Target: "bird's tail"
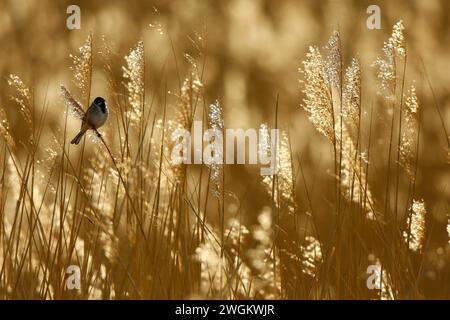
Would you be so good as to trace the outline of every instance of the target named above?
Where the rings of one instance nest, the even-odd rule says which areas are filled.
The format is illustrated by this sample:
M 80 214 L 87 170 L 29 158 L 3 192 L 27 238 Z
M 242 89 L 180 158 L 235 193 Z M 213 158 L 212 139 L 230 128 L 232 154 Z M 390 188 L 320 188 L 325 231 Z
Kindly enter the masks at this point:
M 84 135 L 86 131 L 82 129 L 73 139 L 71 142 L 71 144 L 75 144 L 78 145 Z

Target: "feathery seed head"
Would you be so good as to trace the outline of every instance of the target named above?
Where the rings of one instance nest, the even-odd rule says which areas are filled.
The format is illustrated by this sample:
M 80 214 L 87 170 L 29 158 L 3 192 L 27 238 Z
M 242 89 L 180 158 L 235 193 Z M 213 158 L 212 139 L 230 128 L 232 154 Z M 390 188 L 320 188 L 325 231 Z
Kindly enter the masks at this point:
M 416 90 L 415 86 L 412 85 L 409 90 L 405 101 L 405 105 L 407 106 L 407 111 L 412 115 L 416 115 L 419 109 L 418 99 L 416 94 Z
M 415 155 L 417 151 L 416 148 L 418 136 L 417 135 L 419 125 L 418 121 L 418 117 L 419 105 L 415 87 L 412 85 L 408 91 L 405 100 L 405 104 L 406 108 L 404 109 L 403 116 L 405 120 L 403 123 L 401 138 L 399 148 L 400 161 L 400 165 L 404 168 L 411 180 L 414 179 L 414 175 L 413 170 Z
M 15 146 L 14 141 L 11 135 L 9 124 L 6 114 L 3 108 L 0 107 L 0 135 L 4 138 L 7 145 L 10 149 L 14 149 Z
M 16 91 L 19 96 L 12 96 L 12 100 L 16 102 L 20 107 L 20 112 L 27 124 L 31 127 L 32 125 L 32 99 L 31 95 L 30 90 L 18 76 L 13 74 L 10 74 L 7 80 L 10 87 L 11 85 Z
M 129 81 L 125 85 L 128 91 L 128 98 L 131 109 L 128 113 L 132 124 L 135 125 L 141 120 L 143 106 L 145 85 L 144 84 L 145 78 L 144 74 L 145 70 L 145 64 L 144 45 L 143 41 L 139 41 L 136 45 L 125 58 L 127 66 L 122 67 L 123 73 L 123 77 Z
M 218 150 L 218 154 L 213 155 L 213 158 L 217 160 L 210 164 L 210 180 L 213 186 L 213 194 L 217 197 L 219 197 L 222 187 L 223 165 L 220 160 L 221 158 L 223 161 L 223 150 Z M 220 103 L 216 99 L 215 103 L 210 105 L 208 115 L 208 119 L 209 127 L 215 131 L 223 134 L 224 124 L 222 109 Z M 210 142 L 214 143 L 213 141 Z
M 60 95 L 64 101 L 69 110 L 69 114 L 74 117 L 79 119 L 83 119 L 85 113 L 80 102 L 77 101 L 66 88 L 62 85 L 60 87 Z
M 215 103 L 211 104 L 210 107 L 208 115 L 209 124 L 210 128 L 214 129 L 221 130 L 224 128 L 224 123 L 223 119 L 222 108 L 219 102 L 216 99 Z
M 332 34 L 325 48 L 328 53 L 324 64 L 325 68 L 325 78 L 330 87 L 335 88 L 339 94 L 341 91 L 341 70 L 342 62 L 340 46 L 340 32 L 335 30 Z
M 360 118 L 361 102 L 361 70 L 360 66 L 359 59 L 353 58 L 350 65 L 347 69 L 345 75 L 345 82 L 343 94 L 343 115 L 346 119 L 349 126 L 356 134 L 358 130 Z
M 409 245 L 409 249 L 410 249 L 416 252 L 421 252 L 425 236 L 425 220 L 426 210 L 424 200 L 413 200 L 413 203 L 410 209 L 410 214 L 407 220 L 407 225 L 410 231 L 411 232 L 404 231 L 403 234 L 405 240 Z
M 324 62 L 319 50 L 315 47 L 309 47 L 309 51 L 306 56 L 306 58 L 303 62 L 303 70 L 299 70 L 305 76 L 305 81 L 301 81 L 304 85 L 303 93 L 307 96 L 304 99 L 302 106 L 308 114 L 309 120 L 311 121 L 318 131 L 325 135 L 330 141 L 334 141 L 333 114 L 333 109 L 331 91 L 328 85 Z
M 404 27 L 402 19 L 393 26 L 393 29 L 391 37 L 389 40 L 390 44 L 394 49 L 395 53 L 399 58 L 403 58 L 406 56 L 406 52 L 405 43 L 403 32 L 405 28 Z
M 384 56 L 377 58 L 373 65 L 378 68 L 377 75 L 380 81 L 381 90 L 380 94 L 386 93 L 386 99 L 390 100 L 394 99 L 396 76 L 396 58 L 403 60 L 406 56 L 406 50 L 403 32 L 404 28 L 402 20 L 401 20 L 395 24 L 390 38 L 384 43 L 383 50 Z
M 91 80 L 92 62 L 92 36 L 93 35 L 89 34 L 84 44 L 78 50 L 80 55 L 69 55 L 72 59 L 72 64 L 71 69 L 73 70 L 74 84 L 79 88 L 82 95 L 86 97 L 90 89 Z M 89 103 L 89 101 L 86 102 Z

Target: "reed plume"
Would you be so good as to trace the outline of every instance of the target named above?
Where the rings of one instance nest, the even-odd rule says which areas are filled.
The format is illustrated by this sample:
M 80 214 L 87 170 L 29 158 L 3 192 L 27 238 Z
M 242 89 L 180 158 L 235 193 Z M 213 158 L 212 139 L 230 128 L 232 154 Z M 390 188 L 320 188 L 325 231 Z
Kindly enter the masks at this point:
M 330 88 L 334 89 L 333 95 L 333 99 L 340 100 L 341 93 L 342 79 L 342 60 L 340 44 L 340 35 L 339 31 L 335 30 L 330 37 L 328 42 L 325 48 L 327 52 L 326 57 L 324 61 L 324 69 L 325 79 Z
M 21 80 L 19 76 L 10 73 L 8 80 L 8 84 L 16 90 L 17 96 L 12 96 L 11 99 L 17 103 L 20 108 L 20 112 L 29 128 L 32 128 L 33 119 L 32 102 L 32 94 L 30 88 Z
M 145 90 L 145 66 L 144 43 L 143 41 L 139 41 L 136 45 L 125 58 L 127 66 L 122 68 L 123 72 L 123 77 L 129 81 L 125 85 L 128 92 L 128 100 L 130 105 L 130 109 L 127 113 L 129 119 L 132 125 L 137 125 L 142 119 Z
M 78 89 L 79 89 L 82 96 L 85 100 L 85 105 L 89 105 L 90 101 L 90 91 L 92 79 L 92 61 L 93 57 L 92 52 L 92 34 L 89 34 L 85 42 L 82 46 L 78 48 L 79 54 L 77 55 L 69 54 L 72 59 L 72 66 L 70 67 L 73 72 L 73 82 Z
M 408 245 L 409 249 L 416 252 L 422 252 L 423 245 L 425 236 L 425 221 L 426 211 L 425 204 L 423 200 L 413 200 L 407 221 L 408 230 L 403 232 L 403 236 L 405 241 Z
M 63 99 L 69 111 L 69 114 L 79 119 L 83 119 L 85 113 L 83 108 L 80 102 L 76 100 L 66 88 L 62 85 L 60 85 L 60 95 Z
M 361 105 L 361 89 L 362 85 L 361 74 L 361 69 L 360 62 L 358 58 L 353 58 L 350 65 L 347 69 L 345 73 L 345 81 L 343 93 L 343 117 L 345 121 L 347 127 L 350 132 L 351 136 L 357 138 L 354 138 L 354 143 L 358 145 L 358 139 L 360 131 Z
M 299 72 L 303 74 L 305 79 L 300 81 L 305 87 L 302 92 L 305 94 L 304 102 L 302 106 L 308 114 L 308 118 L 314 125 L 318 131 L 325 135 L 331 142 L 335 141 L 333 106 L 331 91 L 328 85 L 327 76 L 325 70 L 325 64 L 321 54 L 317 47 L 309 47 L 309 52 L 306 54 L 306 58 L 303 62 L 303 70 L 299 68 Z
M 392 101 L 395 97 L 397 74 L 397 60 L 403 61 L 406 57 L 406 47 L 403 33 L 404 29 L 403 21 L 399 20 L 393 27 L 393 30 L 390 38 L 383 44 L 383 56 L 377 58 L 373 64 L 377 69 L 377 76 L 380 82 L 380 89 L 379 94 L 384 95 L 386 99 Z
M 369 189 L 365 172 L 363 168 L 364 155 L 358 149 L 360 144 L 359 140 L 361 108 L 361 68 L 357 59 L 353 59 L 345 74 L 345 82 L 341 95 L 341 77 L 342 69 L 341 54 L 339 44 L 339 34 L 336 30 L 332 35 L 326 47 L 328 51 L 327 59 L 323 59 L 318 48 L 310 47 L 303 64 L 303 70 L 299 70 L 305 77 L 305 81 L 300 81 L 306 87 L 303 91 L 306 96 L 303 101 L 302 107 L 307 111 L 309 119 L 320 133 L 326 136 L 335 149 L 337 164 L 339 168 L 338 172 L 341 188 L 341 192 L 347 200 L 360 204 L 366 209 L 366 216 L 370 219 L 374 218 L 373 202 L 372 195 Z
M 296 210 L 295 196 L 293 167 L 291 155 L 291 151 L 289 137 L 286 131 L 281 131 L 279 144 L 276 148 L 278 150 L 272 150 L 271 140 L 276 138 L 272 137 L 269 131 L 267 124 L 263 124 L 260 128 L 260 133 L 259 150 L 260 154 L 269 159 L 272 155 L 273 152 L 276 153 L 274 158 L 275 162 L 274 167 L 276 174 L 274 175 L 267 175 L 262 178 L 262 183 L 269 195 L 273 197 L 276 206 L 284 212 L 291 214 L 294 214 Z M 274 184 L 274 178 L 275 180 L 275 187 Z
M 403 114 L 404 120 L 404 126 L 402 129 L 401 138 L 399 147 L 400 159 L 400 164 L 404 169 L 412 181 L 414 178 L 414 163 L 417 150 L 416 150 L 418 135 L 419 124 L 418 121 L 419 105 L 415 87 L 411 86 L 405 98 L 405 106 Z
M 223 189 L 222 181 L 223 177 L 223 150 L 218 149 L 218 153 L 214 152 L 210 155 L 212 156 L 211 162 L 209 165 L 211 171 L 210 174 L 210 180 L 212 184 L 212 188 L 214 195 L 218 197 Z M 218 100 L 209 106 L 208 119 L 209 127 L 216 132 L 221 134 L 223 139 L 224 122 L 222 108 Z M 216 135 L 213 140 L 211 139 L 210 143 L 212 144 L 217 143 L 218 136 Z M 222 144 L 217 144 L 220 146 L 224 144 L 222 140 Z
M 15 148 L 15 145 L 14 140 L 11 134 L 10 125 L 5 112 L 3 108 L 0 105 L 0 135 L 2 136 L 8 147 L 11 150 Z

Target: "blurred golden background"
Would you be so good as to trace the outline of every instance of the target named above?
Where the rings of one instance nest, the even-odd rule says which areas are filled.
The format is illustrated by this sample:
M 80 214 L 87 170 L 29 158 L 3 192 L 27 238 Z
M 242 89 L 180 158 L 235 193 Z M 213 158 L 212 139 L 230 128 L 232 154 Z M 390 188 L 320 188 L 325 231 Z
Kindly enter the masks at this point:
M 76 53 L 89 34 L 93 34 L 93 71 L 92 96 L 104 96 L 111 105 L 113 100 L 107 89 L 108 80 L 99 57 L 103 37 L 113 45 L 117 54 L 112 63 L 112 73 L 116 79 L 122 79 L 124 58 L 140 39 L 144 41 L 146 69 L 146 101 L 153 101 L 158 118 L 162 118 L 165 95 L 164 88 L 171 92 L 168 96 L 168 114 L 175 114 L 177 106 L 174 93 L 178 92 L 191 67 L 191 58 L 201 65 L 206 104 L 219 100 L 223 106 L 225 126 L 231 128 L 258 128 L 262 122 L 274 123 L 276 99 L 279 95 L 278 126 L 289 132 L 293 158 L 297 169 L 300 158 L 304 177 L 297 171 L 295 183 L 300 225 L 304 224 L 309 208 L 307 198 L 317 204 L 314 211 L 324 244 L 332 240 L 333 206 L 329 203 L 333 197 L 333 159 L 332 147 L 309 121 L 301 105 L 304 95 L 299 70 L 311 44 L 323 49 L 333 30 L 340 29 L 343 61 L 346 66 L 357 55 L 362 67 L 362 89 L 363 121 L 367 126 L 372 107 L 374 121 L 371 157 L 385 156 L 387 143 L 383 138 L 391 123 L 382 121 L 387 112 L 377 92 L 379 88 L 373 61 L 382 54 L 383 43 L 390 36 L 393 24 L 403 19 L 407 49 L 406 88 L 414 82 L 422 111 L 419 156 L 415 193 L 417 198 L 424 199 L 427 210 L 427 248 L 431 259 L 439 253 L 449 236 L 446 231 L 449 215 L 450 185 L 449 149 L 443 126 L 450 127 L 450 32 L 450 1 L 443 0 L 385 1 L 242 0 L 215 1 L 208 0 L 138 1 L 62 1 L 0 0 L 0 104 L 6 111 L 13 135 L 18 140 L 27 140 L 30 128 L 21 120 L 17 105 L 10 99 L 14 92 L 6 83 L 10 74 L 16 74 L 33 89 L 35 105 L 42 112 L 45 100 L 49 103 L 44 136 L 64 127 L 65 107 L 58 96 L 60 84 L 73 88 L 70 54 Z M 259 168 L 250 166 L 226 165 L 226 190 L 233 194 L 225 211 L 230 218 L 236 214 L 236 208 L 245 213 L 242 219 L 249 224 L 255 223 L 258 211 L 272 203 L 257 176 Z M 444 256 L 444 277 L 438 276 L 430 263 L 425 265 L 427 281 L 423 293 L 425 297 L 449 297 L 449 286 L 442 283 L 444 278 L 448 283 L 449 253 Z M 381 161 L 373 160 L 368 179 L 375 198 L 384 199 L 386 169 Z M 366 26 L 367 6 L 377 4 L 381 10 L 381 30 L 369 30 Z M 81 10 L 81 30 L 67 30 L 67 6 L 77 4 Z M 68 119 L 69 136 L 78 132 L 79 122 Z M 407 188 L 398 194 L 402 208 L 408 205 Z M 107 137 L 115 134 L 110 123 L 103 131 Z M 406 186 L 406 179 L 401 179 L 400 184 Z M 306 192 L 303 179 L 310 189 Z M 427 75 L 432 85 L 432 91 L 427 80 Z M 95 145 L 87 148 L 94 152 Z

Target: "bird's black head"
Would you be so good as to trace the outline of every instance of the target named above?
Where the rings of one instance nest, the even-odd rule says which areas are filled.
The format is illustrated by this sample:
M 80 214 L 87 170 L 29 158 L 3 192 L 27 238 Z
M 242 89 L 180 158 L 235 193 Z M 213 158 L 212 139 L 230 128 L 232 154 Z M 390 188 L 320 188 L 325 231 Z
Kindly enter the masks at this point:
M 106 112 L 106 108 L 105 99 L 101 97 L 97 97 L 94 99 L 94 103 L 101 108 L 102 112 L 104 113 Z

